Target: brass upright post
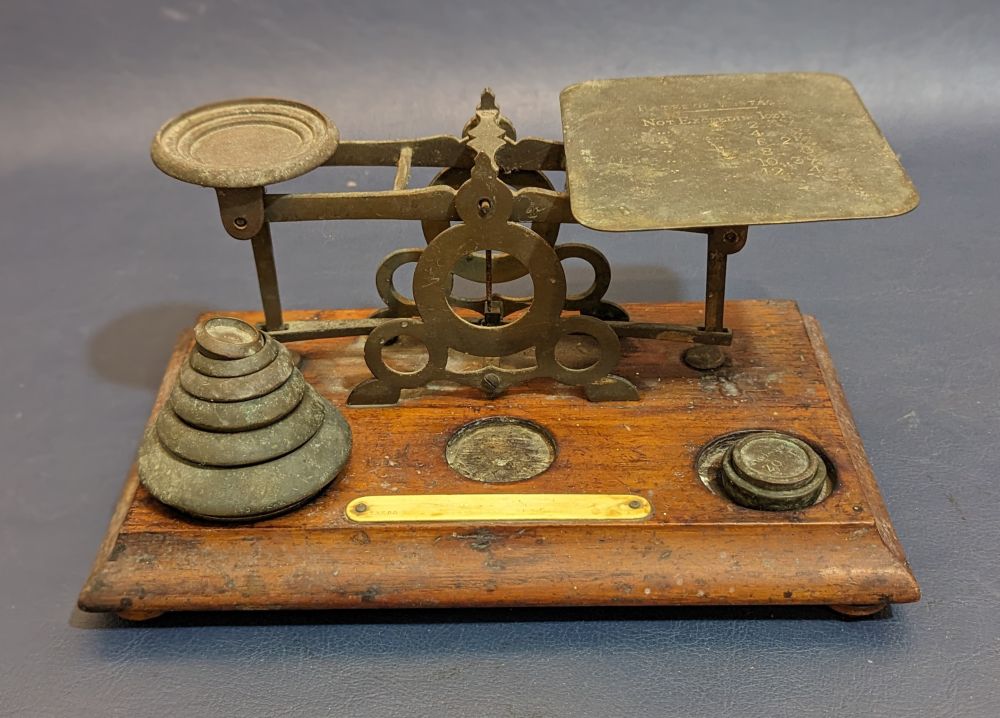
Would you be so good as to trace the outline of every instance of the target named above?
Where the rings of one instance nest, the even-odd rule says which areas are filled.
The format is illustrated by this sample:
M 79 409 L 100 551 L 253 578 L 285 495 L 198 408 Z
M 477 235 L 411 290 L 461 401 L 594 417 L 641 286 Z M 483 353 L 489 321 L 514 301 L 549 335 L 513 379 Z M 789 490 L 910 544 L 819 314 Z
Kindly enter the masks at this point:
M 727 261 L 728 255 L 739 251 L 745 245 L 747 234 L 747 226 L 741 227 L 726 227 L 712 228 L 708 230 L 708 241 L 705 306 L 705 323 L 703 328 L 707 331 L 724 331 L 724 311 Z
M 284 327 L 277 275 L 270 232 L 268 223 L 264 222 L 259 231 L 251 239 L 255 264 L 265 318 L 264 329 L 268 331 L 278 330 Z
M 264 207 L 264 187 L 220 188 L 216 190 L 223 226 L 229 235 L 240 240 L 250 239 L 252 245 L 255 265 L 265 318 L 264 329 L 268 331 L 281 330 L 284 326 L 271 235 Z

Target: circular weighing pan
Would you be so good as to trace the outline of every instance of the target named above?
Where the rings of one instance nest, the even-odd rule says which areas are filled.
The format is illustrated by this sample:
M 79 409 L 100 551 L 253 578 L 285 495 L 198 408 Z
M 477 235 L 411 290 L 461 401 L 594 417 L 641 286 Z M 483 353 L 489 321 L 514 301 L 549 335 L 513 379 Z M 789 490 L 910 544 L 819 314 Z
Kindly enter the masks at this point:
M 160 129 L 153 141 L 151 155 L 156 166 L 171 177 L 198 185 L 221 188 L 247 188 L 282 182 L 304 174 L 321 165 L 333 155 L 339 140 L 338 130 L 322 113 L 306 105 L 294 101 L 266 98 L 248 98 L 204 105 L 173 118 Z

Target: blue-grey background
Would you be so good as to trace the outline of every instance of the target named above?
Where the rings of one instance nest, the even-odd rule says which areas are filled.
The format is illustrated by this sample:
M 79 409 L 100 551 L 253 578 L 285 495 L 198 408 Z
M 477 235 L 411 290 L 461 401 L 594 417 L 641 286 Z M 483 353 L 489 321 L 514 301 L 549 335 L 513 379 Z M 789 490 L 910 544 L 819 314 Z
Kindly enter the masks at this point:
M 870 715 L 993 716 L 1000 714 L 1000 633 L 997 543 L 1000 297 L 997 290 L 1000 157 L 1000 8 L 994 0 L 581 2 L 190 1 L 6 2 L 0 13 L 0 716 L 383 716 Z M 821 321 L 890 510 L 925 596 L 876 621 L 843 622 L 822 611 L 519 611 L 179 616 L 139 627 L 73 612 L 75 600 L 104 532 L 174 339 L 201 309 L 258 306 L 249 248 L 222 233 L 212 193 L 165 178 L 148 161 L 148 143 L 158 125 L 181 110 L 219 98 L 271 94 L 302 100 L 328 113 L 346 138 L 389 138 L 459 131 L 488 83 L 522 135 L 559 136 L 558 92 L 565 85 L 602 76 L 821 69 L 851 78 L 923 194 L 922 207 L 902 219 L 757 229 L 731 265 L 731 297 L 794 297 Z M 373 306 L 373 268 L 386 252 L 423 241 L 412 224 L 373 222 L 278 226 L 275 245 L 287 306 Z M 612 297 L 624 301 L 698 297 L 703 287 L 703 244 L 684 234 L 611 236 L 567 226 L 562 237 L 598 244 L 616 268 Z M 385 187 L 392 171 L 336 170 L 297 187 Z

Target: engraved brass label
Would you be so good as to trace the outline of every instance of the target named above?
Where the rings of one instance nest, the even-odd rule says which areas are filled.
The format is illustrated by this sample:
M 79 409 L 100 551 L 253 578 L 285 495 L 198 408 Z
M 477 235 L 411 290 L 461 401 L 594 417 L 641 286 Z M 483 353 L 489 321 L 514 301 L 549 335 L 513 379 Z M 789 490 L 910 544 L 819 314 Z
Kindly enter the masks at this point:
M 894 216 L 915 208 L 919 197 L 895 155 L 847 79 L 832 75 L 809 73 L 776 73 L 772 74 L 659 77 L 584 82 L 565 89 L 561 97 L 568 183 L 573 214 L 583 224 L 597 230 L 620 231 L 735 226 Z
M 653 510 L 647 499 L 627 494 L 445 494 L 364 496 L 353 500 L 347 505 L 346 514 L 350 520 L 361 523 L 471 521 L 510 522 L 537 521 L 606 521 L 646 519 Z

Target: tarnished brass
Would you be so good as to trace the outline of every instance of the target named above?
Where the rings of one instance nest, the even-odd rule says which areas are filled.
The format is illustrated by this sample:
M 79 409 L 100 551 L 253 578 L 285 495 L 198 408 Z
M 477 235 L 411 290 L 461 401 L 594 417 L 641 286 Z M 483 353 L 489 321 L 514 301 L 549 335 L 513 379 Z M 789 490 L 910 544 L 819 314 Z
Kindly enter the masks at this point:
M 335 479 L 347 460 L 350 449 L 350 429 L 340 412 L 335 410 L 326 414 L 324 422 L 312 438 L 297 449 L 274 460 L 249 466 L 226 468 L 196 465 L 182 460 L 164 448 L 155 435 L 154 428 L 146 432 L 138 458 L 139 478 L 154 497 L 173 508 L 201 518 L 224 521 L 250 521 L 285 512 L 300 505 L 314 496 Z
M 575 243 L 555 246 L 557 258 L 561 262 L 571 258 L 581 259 L 590 265 L 594 273 L 594 279 L 589 287 L 580 292 L 566 296 L 563 308 L 567 311 L 574 311 L 608 321 L 627 322 L 629 317 L 621 307 L 603 299 L 611 284 L 611 268 L 606 258 L 600 251 L 588 245 Z M 419 315 L 416 303 L 404 294 L 395 286 L 394 277 L 396 271 L 407 264 L 416 264 L 420 259 L 424 250 L 416 248 L 398 250 L 389 254 L 380 265 L 376 273 L 376 286 L 380 296 L 386 304 L 386 309 L 379 313 L 379 317 L 406 317 Z M 499 308 L 499 314 L 502 318 L 528 308 L 534 299 L 530 296 L 517 297 L 495 294 L 494 299 Z M 448 302 L 454 309 L 466 309 L 483 315 L 486 297 L 474 298 L 456 296 L 452 293 L 451 275 L 447 280 Z M 482 258 L 485 277 L 485 252 L 478 252 L 458 261 L 458 265 L 466 265 L 466 269 L 477 271 L 469 259 Z M 507 254 L 494 252 L 493 257 L 495 262 L 496 255 L 513 261 L 516 266 L 522 266 Z M 493 281 L 507 281 L 498 279 L 494 276 Z
M 265 395 L 275 390 L 287 380 L 293 371 L 293 364 L 287 350 L 281 349 L 274 360 L 259 370 L 248 375 L 224 378 L 202 374 L 195 370 L 189 362 L 180 369 L 179 385 L 188 393 L 200 399 L 218 402 L 241 401 Z
M 264 193 L 263 187 L 252 187 L 250 188 L 217 188 L 216 192 L 222 225 L 229 235 L 237 239 L 244 240 L 252 239 L 260 233 L 263 228 L 265 220 Z
M 462 223 L 439 230 L 420 254 L 414 271 L 412 303 L 392 287 L 392 275 L 401 260 L 417 256 L 414 250 L 390 257 L 388 267 L 379 272 L 380 291 L 389 298 L 390 306 L 411 315 L 413 309 L 420 317 L 389 320 L 373 329 L 365 344 L 365 359 L 375 378 L 358 386 L 348 399 L 354 405 L 396 403 L 402 389 L 422 386 L 433 380 L 444 379 L 478 387 L 488 395 L 498 395 L 512 385 L 538 377 L 550 377 L 567 384 L 585 386 L 603 380 L 602 391 L 588 396 L 605 400 L 638 400 L 637 389 L 623 378 L 608 376 L 620 357 L 620 346 L 616 333 L 600 320 L 589 316 L 561 317 L 567 304 L 565 276 L 558 255 L 548 240 L 529 228 L 510 220 L 514 192 L 501 178 L 495 155 L 508 139 L 492 94 L 484 91 L 475 122 L 469 130 L 469 146 L 477 152 L 475 165 L 455 194 L 455 205 Z M 507 298 L 493 294 L 493 252 L 504 259 L 509 272 L 514 264 L 524 269 L 533 281 L 533 295 L 522 299 Z M 490 365 L 475 371 L 454 371 L 447 368 L 448 349 L 479 357 L 504 357 L 533 348 L 536 360 L 533 367 L 512 368 Z M 593 337 L 600 349 L 595 363 L 582 369 L 560 365 L 554 350 L 560 338 L 574 333 Z M 429 358 L 422 368 L 404 372 L 389 366 L 383 359 L 383 347 L 405 335 L 424 344 Z M 476 267 L 482 268 L 486 294 L 481 301 L 458 301 L 451 295 L 452 277 L 460 264 L 475 270 L 466 274 L 479 278 Z M 456 313 L 456 307 L 477 305 L 485 321 L 474 323 Z M 595 292 L 606 289 L 595 261 Z M 586 307 L 596 313 L 601 311 L 599 296 Z M 521 313 L 508 322 L 501 321 L 516 308 Z M 578 250 L 575 256 L 592 256 Z M 468 258 L 483 260 L 480 266 Z
M 247 520 L 271 515 L 299 505 L 332 481 L 346 462 L 351 446 L 351 432 L 338 410 L 306 383 L 284 347 L 240 319 L 216 318 L 199 324 L 195 332 L 196 344 L 169 399 L 144 437 L 138 460 L 139 477 L 148 490 L 162 502 L 193 515 L 220 520 Z M 241 373 L 249 366 L 257 369 L 230 377 L 236 370 L 223 369 L 225 364 L 238 365 Z M 257 353 L 245 354 L 248 346 L 259 346 Z M 206 367 L 223 378 L 199 372 Z
M 822 492 L 827 479 L 827 469 L 824 461 L 808 444 L 794 437 L 777 432 L 755 432 L 738 440 L 725 455 L 722 464 L 722 486 L 731 499 L 747 507 L 768 510 L 790 510 L 807 507 L 815 503 Z
M 212 377 L 225 378 L 244 376 L 261 370 L 273 361 L 277 357 L 281 344 L 265 335 L 265 343 L 258 352 L 246 357 L 233 359 L 217 359 L 203 353 L 199 350 L 191 353 L 189 363 L 195 372 Z
M 567 176 L 573 213 L 579 222 L 596 230 L 621 231 L 736 226 L 882 217 L 904 214 L 919 202 L 912 184 L 849 82 L 838 76 L 815 73 L 756 74 L 656 77 L 589 81 L 564 89 L 561 100 Z
M 386 307 L 379 315 L 387 317 L 409 317 L 418 315 L 417 307 L 414 301 L 396 288 L 394 281 L 395 271 L 408 264 L 415 264 L 421 257 L 423 250 L 419 248 L 408 248 L 394 251 L 385 257 L 376 272 L 376 288 Z M 450 275 L 447 279 L 446 291 L 450 294 L 452 290 L 452 279 Z M 453 297 L 452 302 L 462 301 Z
M 516 170 L 507 172 L 502 170 L 499 174 L 499 179 L 513 189 L 521 189 L 531 187 L 553 190 L 553 186 L 547 177 L 539 171 Z M 526 270 L 520 263 L 502 253 L 495 253 L 492 258 L 492 278 L 495 283 L 507 282 L 525 276 Z M 462 259 L 454 268 L 455 275 L 480 283 L 485 283 L 487 270 L 485 253 L 479 252 Z M 471 168 L 456 168 L 443 169 L 431 182 L 431 186 L 444 185 L 457 190 L 471 178 Z M 551 246 L 556 246 L 560 224 L 542 220 L 531 223 L 531 230 L 540 236 Z M 428 244 L 439 235 L 450 227 L 450 221 L 423 220 L 422 227 L 424 237 Z
M 222 359 L 243 359 L 258 353 L 263 348 L 265 341 L 264 336 L 254 328 L 239 320 L 226 317 L 216 317 L 203 322 L 195 327 L 195 337 L 200 354 L 218 357 Z
M 154 161 L 165 171 L 187 181 L 215 184 L 223 226 L 232 237 L 251 240 L 265 318 L 263 328 L 282 340 L 368 333 L 375 327 L 352 321 L 337 327 L 299 322 L 292 329 L 284 322 L 269 222 L 332 219 L 388 218 L 421 220 L 427 242 L 432 243 L 456 220 L 469 224 L 458 210 L 458 189 L 470 181 L 477 156 L 485 155 L 510 198 L 505 218 L 508 224 L 526 223 L 532 233 L 554 247 L 560 224 L 574 221 L 567 192 L 556 191 L 543 171 L 564 169 L 562 143 L 535 138 L 517 139 L 511 121 L 500 115 L 491 93 L 486 93 L 473 121 L 468 122 L 460 138 L 441 136 L 399 141 L 337 142 L 336 130 L 321 114 L 295 102 L 260 100 L 235 101 L 198 108 L 166 124 L 154 142 Z M 461 257 L 447 274 L 448 302 L 453 309 L 476 311 L 487 325 L 504 326 L 510 317 L 525 312 L 536 298 L 504 296 L 493 291 L 491 286 L 530 273 L 526 264 L 498 249 L 489 247 Z M 589 246 L 576 244 L 555 247 L 559 261 L 576 256 L 592 265 L 596 280 L 586 291 L 564 298 L 563 309 L 617 324 L 612 327 L 618 335 L 708 343 L 728 343 L 731 339 L 725 329 L 670 325 L 624 326 L 629 317 L 616 305 L 603 299 L 610 282 L 610 268 L 602 254 Z M 307 170 L 326 152 L 322 165 L 395 165 L 396 173 L 391 191 L 280 195 L 267 195 L 261 183 L 277 179 L 262 171 L 250 178 L 255 163 L 283 164 L 283 178 Z M 377 285 L 387 305 L 379 317 L 419 317 L 416 303 L 392 285 L 392 273 L 402 264 L 419 261 L 421 250 L 408 250 L 389 256 L 379 271 Z M 246 157 L 257 143 L 267 143 L 270 134 L 301 125 L 311 128 L 297 133 L 303 143 L 301 155 L 279 142 L 256 159 Z M 485 284 L 484 298 L 454 296 L 450 290 L 452 273 Z M 619 380 L 597 379 L 603 391 L 585 389 L 586 395 L 625 399 L 635 394 Z M 444 167 L 430 188 L 408 188 L 413 167 Z M 242 167 L 240 179 L 232 177 L 237 165 Z M 496 115 L 484 124 L 483 113 Z M 249 132 L 254 141 L 241 142 Z M 391 391 L 378 401 L 391 399 Z
M 336 127 L 321 113 L 301 103 L 271 98 L 250 98 L 215 103 L 196 108 L 175 118 L 162 127 L 154 139 L 152 150 L 153 162 L 164 172 L 183 181 L 214 188 L 252 188 L 289 180 L 322 165 L 335 151 L 339 137 Z
M 444 453 L 449 467 L 466 478 L 485 483 L 511 483 L 532 478 L 544 472 L 552 463 L 556 455 L 556 444 L 550 433 L 537 423 L 515 417 L 494 416 L 464 424 L 449 439 Z
M 282 386 L 263 396 L 241 401 L 225 402 L 206 401 L 189 394 L 178 384 L 171 393 L 169 406 L 178 417 L 191 426 L 217 432 L 244 431 L 269 425 L 287 415 L 301 403 L 307 385 L 300 372 L 294 371 Z
M 288 453 L 301 445 L 315 433 L 325 418 L 325 400 L 314 391 L 307 390 L 297 406 L 290 412 L 277 421 L 259 428 L 227 432 L 220 432 L 200 429 L 187 424 L 171 409 L 161 410 L 156 423 L 157 434 L 161 442 L 179 457 L 200 465 L 225 466 L 242 466 L 267 461 Z
M 636 78 L 587 82 L 567 88 L 561 95 L 564 142 L 517 136 L 512 121 L 501 114 L 489 89 L 459 136 L 440 135 L 401 140 L 340 142 L 337 130 L 323 114 L 297 102 L 263 99 L 231 101 L 197 108 L 165 124 L 153 142 L 154 163 L 181 180 L 216 187 L 222 224 L 231 236 L 252 244 L 264 315 L 263 328 L 280 341 L 366 335 L 365 358 L 375 377 L 355 388 L 351 404 L 394 404 L 402 390 L 445 379 L 476 387 L 491 397 L 518 383 L 542 376 L 579 386 L 590 400 L 633 400 L 639 396 L 631 383 L 612 374 L 621 350 L 619 336 L 699 344 L 683 356 L 689 366 L 708 371 L 727 360 L 720 348 L 733 342 L 724 317 L 727 258 L 745 247 L 749 225 L 888 216 L 912 210 L 918 197 L 898 161 L 846 79 L 818 73 L 767 74 Z M 419 220 L 427 247 L 392 252 L 377 270 L 376 284 L 386 306 L 370 320 L 284 322 L 270 224 L 284 222 L 365 218 Z M 612 279 L 606 257 L 586 244 L 557 244 L 560 225 L 575 222 L 606 231 L 675 229 L 707 235 L 705 315 L 702 326 L 632 322 L 619 307 L 604 298 Z M 394 166 L 393 187 L 380 191 L 268 194 L 265 186 L 324 166 Z M 186 367 L 181 385 L 201 400 L 251 401 L 253 396 L 229 394 L 226 381 L 244 374 L 220 375 L 198 357 L 203 379 Z M 561 366 L 555 358 L 554 344 L 571 334 L 589 335 L 600 349 L 599 361 L 585 369 Z M 429 361 L 411 372 L 386 367 L 381 348 L 403 336 L 426 345 Z M 447 369 L 448 351 L 498 359 L 533 349 L 537 364 L 504 369 L 489 362 L 480 370 L 458 372 Z M 592 266 L 596 279 L 587 290 L 567 297 L 561 261 L 582 258 Z M 504 296 L 494 285 L 530 275 L 534 288 L 531 296 Z M 253 391 L 267 393 L 287 379 L 274 361 Z M 413 170 L 421 166 L 440 169 L 429 187 L 409 187 Z M 463 296 L 454 292 L 454 275 L 482 284 L 482 296 Z M 394 285 L 394 272 L 415 263 L 412 293 Z M 568 192 L 556 190 L 546 172 L 566 170 Z M 279 407 L 255 409 L 262 418 Z
M 833 486 L 833 477 L 825 459 L 807 443 L 791 435 L 771 430 L 748 430 L 717 437 L 700 451 L 696 462 L 699 476 L 707 488 L 747 508 L 770 511 L 796 510 L 817 504 L 831 493 Z
M 454 521 L 458 522 L 551 521 L 633 521 L 645 519 L 652 513 L 652 506 L 646 498 L 632 494 L 542 494 L 504 493 L 500 494 L 434 494 L 365 496 L 354 499 L 347 505 L 346 516 L 352 521 L 362 523 L 423 522 Z

